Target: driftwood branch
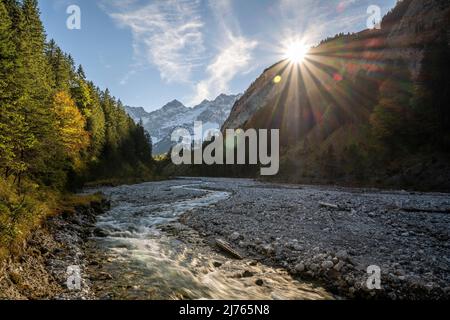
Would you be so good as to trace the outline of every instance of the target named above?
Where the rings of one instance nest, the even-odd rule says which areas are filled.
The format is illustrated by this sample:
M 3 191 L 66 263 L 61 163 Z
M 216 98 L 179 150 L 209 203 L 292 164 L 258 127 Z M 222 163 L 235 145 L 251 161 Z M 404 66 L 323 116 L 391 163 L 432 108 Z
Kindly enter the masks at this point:
M 352 211 L 348 208 L 342 207 L 338 205 L 324 202 L 319 202 L 319 204 L 322 208 L 323 207 L 335 210 L 348 211 Z
M 450 213 L 450 209 L 440 209 L 424 208 L 406 207 L 400 207 L 399 210 L 407 212 L 413 212 L 432 213 L 437 213 L 448 214 Z
M 339 206 L 337 205 L 324 202 L 319 202 L 319 205 L 323 207 L 334 209 L 338 210 L 339 208 Z
M 216 239 L 216 243 L 218 247 L 230 255 L 240 260 L 244 259 L 243 258 L 237 251 L 232 248 L 230 244 L 225 241 L 221 239 Z

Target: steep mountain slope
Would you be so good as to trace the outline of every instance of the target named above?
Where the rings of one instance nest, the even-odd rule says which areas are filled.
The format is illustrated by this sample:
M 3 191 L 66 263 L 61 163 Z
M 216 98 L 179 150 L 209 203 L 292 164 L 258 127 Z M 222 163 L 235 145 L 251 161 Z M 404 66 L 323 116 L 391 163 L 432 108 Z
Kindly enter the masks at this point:
M 355 34 L 341 35 L 323 41 L 317 46 L 311 49 L 304 63 L 297 65 L 287 61 L 282 61 L 265 70 L 236 103 L 222 130 L 230 128 L 257 128 L 280 129 L 283 161 L 281 175 L 293 181 L 308 180 L 323 178 L 335 181 L 336 167 L 349 167 L 346 173 L 350 175 L 375 175 L 371 166 L 364 158 L 369 156 L 369 148 L 375 149 L 373 127 L 387 125 L 380 120 L 387 121 L 387 114 L 398 116 L 393 123 L 398 126 L 398 146 L 402 147 L 402 142 L 415 139 L 414 135 L 400 139 L 410 130 L 406 124 L 414 110 L 412 106 L 420 84 L 436 74 L 436 70 L 424 72 L 422 68 L 425 52 L 434 50 L 441 41 L 450 42 L 450 3 L 446 0 L 403 0 L 384 18 L 381 30 L 366 30 Z M 378 106 L 389 98 L 393 101 L 401 99 L 412 99 L 406 111 L 399 101 L 393 102 L 392 108 L 400 115 Z M 392 154 L 391 160 L 399 159 L 400 153 L 386 147 L 383 151 Z M 353 169 L 358 166 L 370 168 Z M 402 122 L 407 126 L 401 130 Z M 376 128 L 380 133 L 382 128 Z
M 266 69 L 237 102 L 223 128 L 235 128 L 249 126 L 250 122 L 254 125 L 268 125 L 268 123 L 255 123 L 258 112 L 267 108 L 278 108 L 283 103 L 284 111 L 292 115 L 296 124 L 299 110 L 292 110 L 291 106 L 306 104 L 313 99 L 310 96 L 312 91 L 336 89 L 336 84 L 345 80 L 356 81 L 358 74 L 362 77 L 362 72 L 366 72 L 376 81 L 377 72 L 383 71 L 382 67 L 389 67 L 389 61 L 400 57 L 407 61 L 414 77 L 418 76 L 423 54 L 423 47 L 434 40 L 441 29 L 445 29 L 449 33 L 449 21 L 450 5 L 447 0 L 403 0 L 384 18 L 381 30 L 366 30 L 356 34 L 348 35 L 339 35 L 334 38 L 325 40 L 318 46 L 311 50 L 305 64 L 299 67 L 291 65 L 289 61 L 282 61 Z M 280 74 L 282 78 L 281 84 L 274 84 L 273 79 Z M 310 111 L 304 111 L 309 115 L 302 121 L 307 121 L 313 116 Z M 316 86 L 309 86 L 307 82 L 314 81 Z M 284 121 L 290 120 L 288 116 L 284 114 Z M 273 124 L 281 124 L 274 121 L 268 121 Z
M 188 129 L 192 132 L 195 121 L 202 121 L 204 131 L 215 128 L 219 129 L 228 117 L 235 102 L 241 95 L 228 95 L 222 94 L 212 101 L 206 100 L 191 109 L 185 106 L 179 101 L 175 100 L 167 104 L 160 109 L 148 114 L 143 108 L 125 107 L 128 114 L 137 122 L 142 121 L 145 129 L 150 133 L 154 145 L 153 154 L 162 154 L 168 152 L 173 144 L 170 138 L 174 129 L 182 127 Z

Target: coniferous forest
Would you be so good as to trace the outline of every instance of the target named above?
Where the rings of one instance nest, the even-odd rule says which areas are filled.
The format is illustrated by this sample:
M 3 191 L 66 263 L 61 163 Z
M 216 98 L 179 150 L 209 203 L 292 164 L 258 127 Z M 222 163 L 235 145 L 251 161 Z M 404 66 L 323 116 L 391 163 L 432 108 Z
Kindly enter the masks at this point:
M 57 206 L 61 194 L 75 189 L 90 181 L 125 181 L 135 178 L 152 179 L 154 165 L 149 135 L 125 113 L 121 101 L 114 98 L 108 89 L 102 91 L 92 82 L 87 79 L 81 65 L 77 66 L 71 56 L 63 52 L 53 40 L 47 41 L 36 0 L 0 0 L 0 157 L 0 248 L 8 248 L 18 240 L 25 238 L 28 231 L 52 210 L 52 206 Z

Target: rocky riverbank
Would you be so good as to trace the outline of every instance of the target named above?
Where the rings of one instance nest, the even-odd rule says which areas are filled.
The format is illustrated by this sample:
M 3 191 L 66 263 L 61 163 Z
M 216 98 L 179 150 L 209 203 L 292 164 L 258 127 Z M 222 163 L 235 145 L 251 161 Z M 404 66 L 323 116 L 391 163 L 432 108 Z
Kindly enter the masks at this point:
M 199 208 L 181 217 L 184 223 L 197 230 L 213 243 L 215 238 L 224 238 L 246 257 L 255 259 L 263 263 L 284 267 L 300 279 L 316 280 L 333 293 L 349 298 L 392 299 L 449 299 L 450 295 L 450 216 L 446 211 L 450 206 L 450 196 L 446 194 L 435 194 L 326 187 L 300 186 L 261 183 L 248 180 L 224 179 L 206 179 L 209 188 L 232 191 L 233 195 L 227 201 L 217 204 L 212 208 Z M 381 268 L 381 290 L 372 290 L 367 287 L 368 274 L 367 269 L 370 265 Z
M 31 299 L 91 299 L 96 298 L 90 288 L 89 278 L 81 274 L 81 290 L 71 290 L 67 287 L 68 273 L 68 267 L 73 266 L 79 267 L 81 271 L 85 270 L 88 259 L 85 256 L 90 244 L 87 240 L 95 231 L 96 217 L 109 208 L 109 201 L 104 200 L 76 206 L 73 210 L 68 210 L 48 219 L 39 230 L 35 231 L 26 245 L 20 257 L 2 262 L 0 266 L 0 299 L 12 299 L 16 300 Z

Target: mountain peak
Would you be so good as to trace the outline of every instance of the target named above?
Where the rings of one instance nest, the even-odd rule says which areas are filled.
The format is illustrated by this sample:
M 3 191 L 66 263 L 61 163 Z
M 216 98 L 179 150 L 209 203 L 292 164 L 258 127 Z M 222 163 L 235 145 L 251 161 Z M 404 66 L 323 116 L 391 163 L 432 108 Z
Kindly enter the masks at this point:
M 235 97 L 234 95 L 219 94 L 221 95 L 217 96 L 215 100 L 213 101 L 218 101 L 227 99 L 231 99 Z
M 162 109 L 164 109 L 171 108 L 169 109 L 176 108 L 185 108 L 185 106 L 178 100 L 176 99 L 168 103 L 165 106 L 164 105 Z

